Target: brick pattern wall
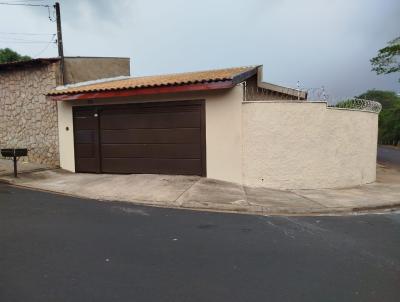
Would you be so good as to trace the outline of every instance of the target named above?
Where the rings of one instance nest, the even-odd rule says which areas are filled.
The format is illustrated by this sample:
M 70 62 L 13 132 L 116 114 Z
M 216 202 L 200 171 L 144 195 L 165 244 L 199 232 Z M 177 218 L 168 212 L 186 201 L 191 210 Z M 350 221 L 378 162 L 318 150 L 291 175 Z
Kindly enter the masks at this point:
M 57 116 L 57 106 L 55 102 L 46 99 L 45 93 L 56 86 L 58 70 L 58 63 L 51 64 L 38 67 L 29 67 L 12 71 L 6 71 L 0 72 L 0 148 L 28 147 L 29 151 L 28 156 L 28 161 L 41 164 L 45 164 L 55 166 L 59 165 L 58 139 Z

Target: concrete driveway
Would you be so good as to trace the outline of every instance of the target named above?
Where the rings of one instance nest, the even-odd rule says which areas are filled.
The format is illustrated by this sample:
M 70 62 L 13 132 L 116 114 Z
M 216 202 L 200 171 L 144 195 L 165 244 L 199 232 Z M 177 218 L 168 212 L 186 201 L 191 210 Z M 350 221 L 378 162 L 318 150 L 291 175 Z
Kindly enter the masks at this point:
M 237 184 L 210 179 L 190 176 L 173 176 L 136 174 L 130 175 L 88 174 L 70 173 L 59 169 L 22 173 L 18 179 L 8 176 L 0 176 L 2 180 L 24 187 L 60 193 L 74 196 L 107 201 L 122 201 L 155 206 L 192 209 L 249 213 L 265 215 L 276 214 L 339 214 L 400 207 L 400 171 L 381 165 L 378 168 L 378 178 L 377 183 L 345 189 L 297 190 L 279 190 L 247 187 Z

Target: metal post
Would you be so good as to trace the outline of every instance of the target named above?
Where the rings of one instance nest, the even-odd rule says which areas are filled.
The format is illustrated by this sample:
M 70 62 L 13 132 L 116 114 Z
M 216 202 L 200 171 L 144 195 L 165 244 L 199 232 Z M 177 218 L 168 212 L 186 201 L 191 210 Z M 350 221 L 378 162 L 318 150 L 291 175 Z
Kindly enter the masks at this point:
M 297 99 L 299 102 L 300 98 L 300 83 L 301 82 L 297 81 Z
M 17 158 L 14 154 L 13 158 L 14 168 L 14 177 L 17 178 Z

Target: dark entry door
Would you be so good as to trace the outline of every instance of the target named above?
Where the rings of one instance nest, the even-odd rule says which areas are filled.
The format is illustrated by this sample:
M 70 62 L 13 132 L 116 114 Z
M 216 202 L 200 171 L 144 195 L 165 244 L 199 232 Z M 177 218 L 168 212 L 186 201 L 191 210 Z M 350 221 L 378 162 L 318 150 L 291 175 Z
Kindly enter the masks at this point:
M 76 172 L 81 172 L 100 173 L 101 171 L 100 165 L 99 144 L 99 116 L 96 108 L 78 107 L 73 109 L 74 134 L 75 156 L 75 166 Z
M 206 175 L 205 162 L 205 137 L 204 102 L 198 101 L 185 102 L 151 103 L 107 106 L 98 107 L 99 120 L 98 125 L 99 141 L 93 140 L 92 146 L 98 145 L 98 152 L 90 154 L 99 156 L 99 162 L 98 166 L 101 172 L 127 174 L 133 173 L 189 175 Z M 87 169 L 90 164 L 79 163 L 89 157 L 77 157 L 77 172 L 94 172 Z M 87 121 L 86 127 L 95 126 L 94 122 Z

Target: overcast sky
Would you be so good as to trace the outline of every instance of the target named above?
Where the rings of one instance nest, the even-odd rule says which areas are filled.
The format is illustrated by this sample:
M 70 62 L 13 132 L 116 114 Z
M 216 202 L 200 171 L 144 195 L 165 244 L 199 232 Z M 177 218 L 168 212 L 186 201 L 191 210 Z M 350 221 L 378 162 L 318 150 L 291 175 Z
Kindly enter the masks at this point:
M 305 88 L 324 86 L 329 94 L 336 97 L 353 96 L 373 88 L 400 91 L 399 75 L 377 76 L 371 71 L 369 59 L 389 41 L 400 35 L 400 0 L 248 0 L 244 1 L 224 0 L 112 0 L 61 0 L 61 8 L 65 56 L 122 56 L 131 58 L 131 71 L 134 76 L 201 70 L 225 67 L 260 64 L 264 65 L 264 81 L 295 87 L 297 81 Z M 42 7 L 0 6 L 0 48 L 10 47 L 21 53 L 35 57 L 51 57 L 57 55 L 57 47 L 51 43 L 45 50 L 46 44 L 20 43 L 35 40 L 50 41 L 52 35 L 34 36 L 6 35 L 10 32 L 46 33 L 51 34 L 56 32 L 56 24 L 49 21 L 47 8 Z M 53 3 L 48 1 L 29 0 L 25 1 L 9 0 L 15 3 Z

